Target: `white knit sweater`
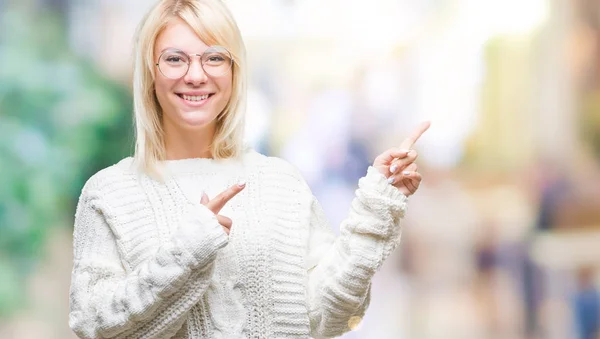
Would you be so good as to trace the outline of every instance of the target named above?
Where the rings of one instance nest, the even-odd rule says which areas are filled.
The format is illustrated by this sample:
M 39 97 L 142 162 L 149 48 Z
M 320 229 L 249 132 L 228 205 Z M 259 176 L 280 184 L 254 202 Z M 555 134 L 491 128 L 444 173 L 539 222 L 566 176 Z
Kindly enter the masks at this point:
M 297 170 L 283 160 L 249 151 L 237 160 L 188 159 L 162 162 L 169 174 L 163 183 L 135 173 L 128 158 L 95 174 L 84 186 L 76 212 L 74 235 L 74 262 L 70 294 L 70 327 L 82 338 L 315 338 L 334 337 L 350 330 L 353 322 L 363 316 L 369 302 L 370 280 L 383 261 L 399 243 L 401 222 L 408 200 L 375 169 L 370 167 L 365 177 L 361 179 L 347 219 L 342 223 L 338 238 L 332 231 L 319 204 Z M 211 198 L 241 180 L 247 183 L 246 188 L 231 200 L 220 213 L 234 220 L 231 232 L 228 237 L 212 212 L 199 203 L 203 190 Z

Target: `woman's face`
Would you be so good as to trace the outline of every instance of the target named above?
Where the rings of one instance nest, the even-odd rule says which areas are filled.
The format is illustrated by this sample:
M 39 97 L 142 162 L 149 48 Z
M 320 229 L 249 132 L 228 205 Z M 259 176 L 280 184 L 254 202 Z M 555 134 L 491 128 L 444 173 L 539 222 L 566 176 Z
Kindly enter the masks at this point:
M 200 59 L 196 54 L 202 54 L 209 48 L 194 32 L 187 24 L 179 19 L 170 22 L 157 38 L 154 51 L 154 61 L 157 62 L 163 51 L 170 49 L 178 49 L 191 56 L 191 61 L 188 72 L 182 77 L 178 79 L 169 79 L 156 68 L 155 92 L 163 113 L 163 122 L 166 131 L 174 129 L 182 130 L 205 130 L 213 132 L 216 125 L 216 118 L 223 110 L 231 97 L 232 87 L 232 70 L 230 69 L 220 76 L 209 76 L 203 70 Z

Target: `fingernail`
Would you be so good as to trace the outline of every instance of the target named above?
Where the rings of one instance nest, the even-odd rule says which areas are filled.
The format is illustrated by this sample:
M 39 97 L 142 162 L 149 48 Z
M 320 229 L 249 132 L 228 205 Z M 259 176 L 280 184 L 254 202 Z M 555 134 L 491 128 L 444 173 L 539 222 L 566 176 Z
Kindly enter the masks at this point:
M 237 185 L 240 187 L 243 187 L 247 184 L 244 182 L 239 182 Z
M 394 177 L 389 177 L 387 181 L 388 181 L 389 184 L 393 184 L 395 179 Z
M 409 171 L 404 171 L 403 174 L 404 175 L 408 176 L 409 175 L 412 173 Z
M 396 164 L 394 164 L 390 167 L 390 171 L 391 173 L 395 173 L 395 172 L 397 169 L 398 168 Z

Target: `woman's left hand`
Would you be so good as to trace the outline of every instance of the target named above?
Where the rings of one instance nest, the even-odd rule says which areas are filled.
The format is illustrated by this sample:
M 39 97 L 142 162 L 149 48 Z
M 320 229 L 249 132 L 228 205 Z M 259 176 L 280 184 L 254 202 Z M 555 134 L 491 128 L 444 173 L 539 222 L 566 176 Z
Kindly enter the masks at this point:
M 388 180 L 388 182 L 400 190 L 404 195 L 409 196 L 415 193 L 419 186 L 422 179 L 421 174 L 417 172 L 418 168 L 415 162 L 418 156 L 417 152 L 411 149 L 419 138 L 430 126 L 430 122 L 422 122 L 409 137 L 404 140 L 400 146 L 389 149 L 377 156 L 374 162 L 373 167 L 379 170 Z

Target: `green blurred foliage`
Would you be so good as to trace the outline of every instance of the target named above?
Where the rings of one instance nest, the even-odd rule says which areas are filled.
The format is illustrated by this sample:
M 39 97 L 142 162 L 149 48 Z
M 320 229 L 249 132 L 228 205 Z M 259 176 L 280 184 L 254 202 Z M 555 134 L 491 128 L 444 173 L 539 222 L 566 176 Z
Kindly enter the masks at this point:
M 596 88 L 585 95 L 582 101 L 582 117 L 580 126 L 584 140 L 591 145 L 591 150 L 594 154 L 596 159 L 600 161 L 600 83 L 598 83 Z
M 21 6 L 1 10 L 0 16 L 0 317 L 7 316 L 26 303 L 26 278 L 42 254 L 45 241 L 53 227 L 71 227 L 77 199 L 84 183 L 95 172 L 130 154 L 133 146 L 131 111 L 132 100 L 129 90 L 105 77 L 90 62 L 78 57 L 69 50 L 64 22 L 60 14 Z

